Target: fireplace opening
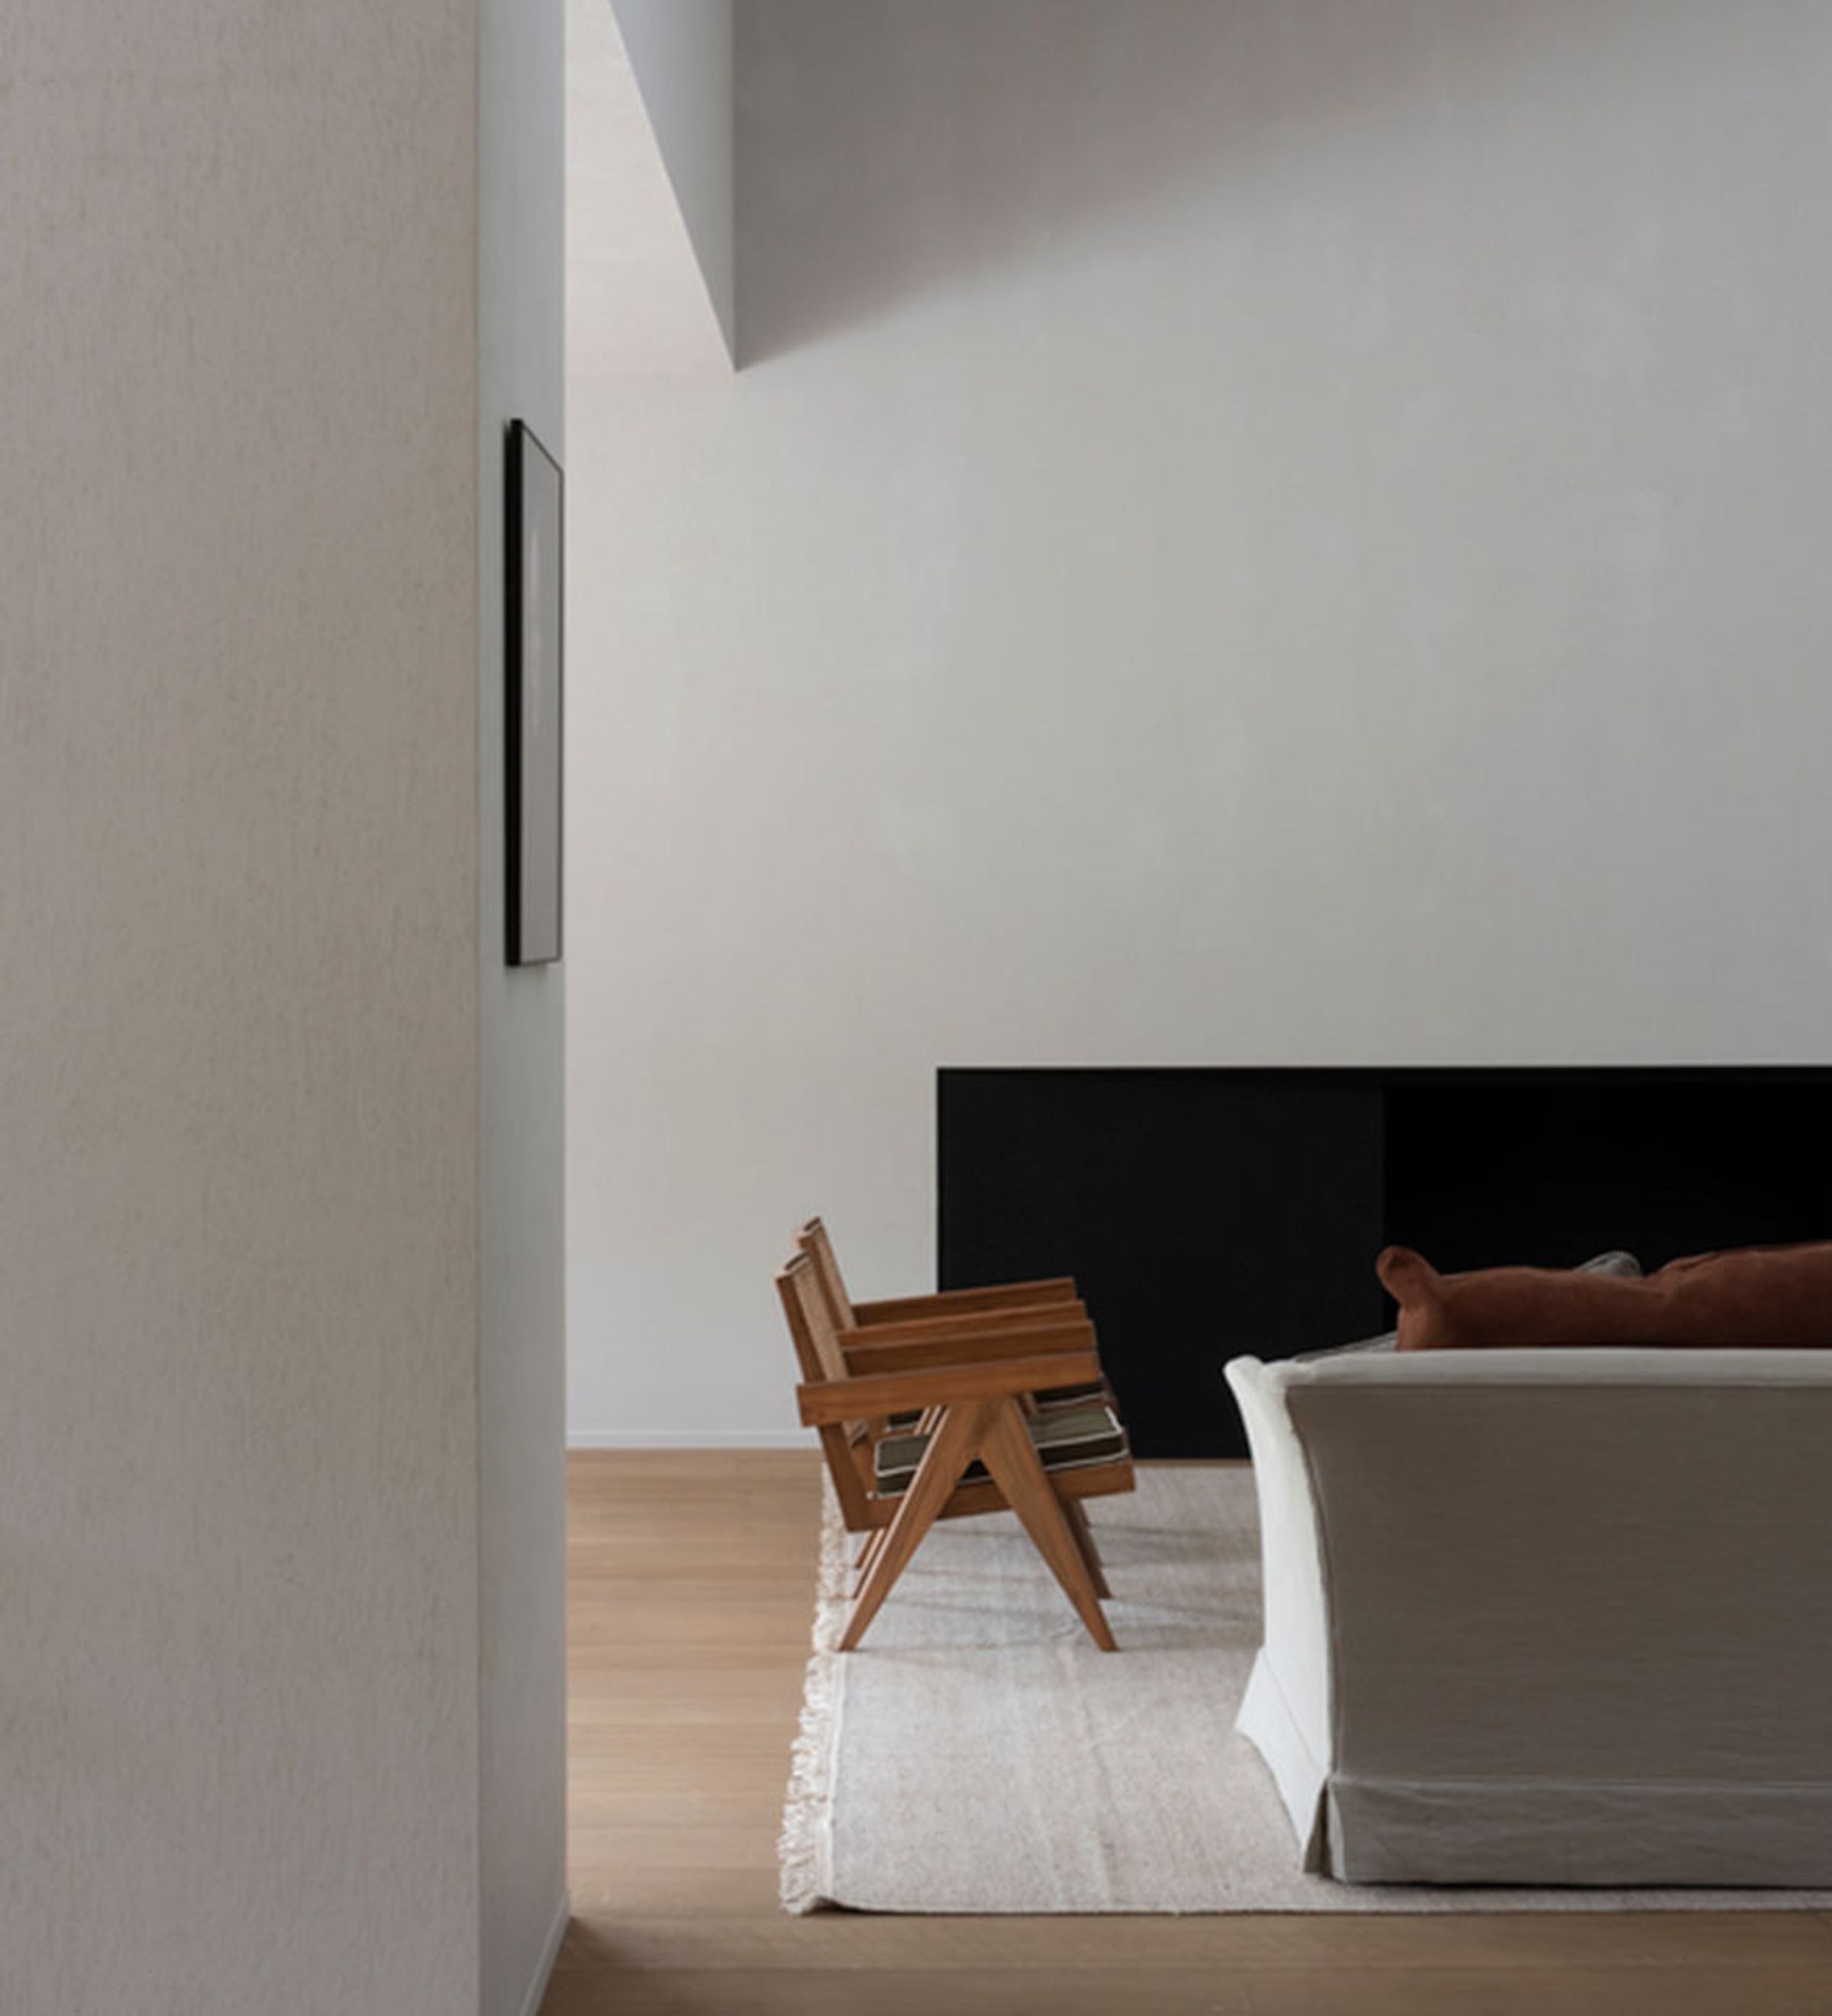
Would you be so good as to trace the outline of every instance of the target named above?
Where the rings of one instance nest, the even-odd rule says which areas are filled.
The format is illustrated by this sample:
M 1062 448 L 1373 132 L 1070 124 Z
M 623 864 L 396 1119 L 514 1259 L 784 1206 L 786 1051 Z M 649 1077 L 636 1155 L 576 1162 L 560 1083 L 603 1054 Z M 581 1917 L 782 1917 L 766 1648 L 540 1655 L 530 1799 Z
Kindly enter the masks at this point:
M 1832 1237 L 1832 1067 L 1740 1067 L 1535 1068 L 946 1068 L 938 1072 L 938 1280 L 944 1288 L 1059 1273 L 1078 1278 L 1139 1456 L 1186 1459 L 1246 1454 L 1221 1366 L 1244 1352 L 1269 1360 L 1378 1334 L 1391 1322 L 1373 1265 L 1384 1244 L 1412 1244 L 1445 1271 L 1515 1262 L 1564 1266 L 1620 1247 L 1652 1269 L 1686 1252 Z

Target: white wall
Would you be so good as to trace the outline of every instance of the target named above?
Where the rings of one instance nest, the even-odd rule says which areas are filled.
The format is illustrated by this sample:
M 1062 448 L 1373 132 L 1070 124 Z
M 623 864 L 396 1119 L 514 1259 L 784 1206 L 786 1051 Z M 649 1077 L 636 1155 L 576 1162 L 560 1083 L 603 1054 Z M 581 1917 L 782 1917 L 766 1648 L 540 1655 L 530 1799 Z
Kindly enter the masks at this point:
M 754 0 L 739 16 L 740 373 L 732 383 L 576 387 L 574 508 L 570 1423 L 576 1437 L 761 1437 L 789 1429 L 790 1363 L 768 1276 L 802 1215 L 828 1215 L 862 1293 L 917 1287 L 932 1278 L 934 1071 L 939 1064 L 1823 1060 L 1832 952 L 1829 574 L 1819 498 L 1832 474 L 1832 248 L 1817 212 L 1831 164 L 1832 12 L 1765 0 L 1728 10 L 1708 0 L 1289 0 L 1225 6 L 1080 0 Z
M 563 0 L 481 0 L 478 98 L 477 517 L 480 1173 L 478 1388 L 480 1660 L 480 1745 L 481 2007 L 492 2016 L 520 2016 L 532 1983 L 548 1964 L 565 1924 L 564 965 L 511 970 L 505 963 L 505 428 L 520 417 L 563 466 L 564 45 Z
M 513 1453 L 479 1387 L 508 1319 L 525 1366 L 559 1352 L 558 1295 L 496 1258 L 504 1166 L 552 1200 L 558 1134 L 490 1132 L 504 1074 L 556 1077 L 555 1024 L 487 1005 L 484 878 L 501 837 L 480 823 L 480 668 L 493 549 L 479 520 L 500 462 L 479 466 L 479 203 L 498 204 L 499 156 L 479 161 L 479 90 L 502 113 L 501 38 L 479 51 L 477 0 L 275 9 L 189 0 L 143 14 L 89 0 L 31 0 L 9 15 L 7 109 L 0 123 L 0 424 L 16 474 L 0 502 L 0 942 L 8 974 L 0 1038 L 0 1238 L 7 1390 L 0 1416 L 0 2007 L 87 2016 L 517 2013 L 531 1982 L 490 1992 L 480 1886 L 506 1815 L 480 1761 L 504 1708 L 491 1506 Z M 557 349 L 557 288 L 534 313 Z M 517 1561 L 545 1589 L 557 1564 Z

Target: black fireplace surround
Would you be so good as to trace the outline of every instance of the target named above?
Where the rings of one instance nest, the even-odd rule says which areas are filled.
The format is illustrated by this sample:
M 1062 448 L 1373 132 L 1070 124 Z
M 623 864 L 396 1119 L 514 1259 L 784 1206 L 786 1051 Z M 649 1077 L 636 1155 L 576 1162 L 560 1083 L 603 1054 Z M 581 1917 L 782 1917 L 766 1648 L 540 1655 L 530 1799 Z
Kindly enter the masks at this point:
M 1509 1262 L 1567 1266 L 1609 1248 L 1627 1247 L 1650 1269 L 1686 1252 L 1832 1237 L 1832 1068 L 1814 1067 L 1450 1069 L 948 1068 L 938 1072 L 939 1280 L 944 1288 L 1062 1273 L 1077 1277 L 1139 1456 L 1189 1459 L 1244 1455 L 1244 1439 L 1221 1374 L 1226 1359 L 1247 1352 L 1269 1360 L 1376 1334 L 1392 1322 L 1373 1262 L 1387 1242 L 1413 1245 L 1445 1272 Z

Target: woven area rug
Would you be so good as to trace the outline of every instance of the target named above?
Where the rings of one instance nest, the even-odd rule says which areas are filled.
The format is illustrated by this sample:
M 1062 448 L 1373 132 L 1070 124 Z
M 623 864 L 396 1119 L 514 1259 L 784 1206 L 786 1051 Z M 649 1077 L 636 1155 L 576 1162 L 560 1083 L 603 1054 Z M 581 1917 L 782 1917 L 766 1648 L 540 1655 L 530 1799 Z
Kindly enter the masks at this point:
M 851 1551 L 828 1492 L 815 1639 L 781 1844 L 783 1902 L 793 1912 L 830 1906 L 903 1913 L 1172 1913 L 1832 1909 L 1832 1892 L 1356 1887 L 1301 1873 L 1293 1834 L 1265 1766 L 1231 1726 L 1259 1636 L 1258 1541 L 1251 1472 L 1244 1465 L 1146 1467 L 1135 1494 L 1099 1500 L 1089 1508 L 1116 1598 L 1107 1606 L 1121 1651 L 1097 1652 L 1011 1514 L 956 1521 L 930 1532 L 857 1654 L 833 1653 L 851 1584 Z

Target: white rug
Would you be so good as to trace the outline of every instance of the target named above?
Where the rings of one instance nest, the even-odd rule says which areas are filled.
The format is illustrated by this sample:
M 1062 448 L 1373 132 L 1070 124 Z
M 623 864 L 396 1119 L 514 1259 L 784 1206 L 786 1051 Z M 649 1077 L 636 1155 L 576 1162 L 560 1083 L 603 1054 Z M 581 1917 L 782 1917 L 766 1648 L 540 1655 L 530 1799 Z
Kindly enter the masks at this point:
M 792 1912 L 828 1905 L 900 1913 L 1165 1913 L 1832 1909 L 1832 1892 L 1488 1888 L 1352 1886 L 1301 1874 L 1290 1827 L 1261 1759 L 1231 1726 L 1259 1635 L 1258 1542 L 1251 1473 L 1244 1467 L 1146 1467 L 1135 1494 L 1096 1501 L 1089 1508 L 1116 1599 L 1106 1606 L 1121 1651 L 1096 1651 L 1011 1514 L 952 1521 L 929 1535 L 858 1653 L 833 1653 L 851 1584 L 851 1552 L 828 1492 L 815 1639 L 782 1841 L 782 1898 Z

